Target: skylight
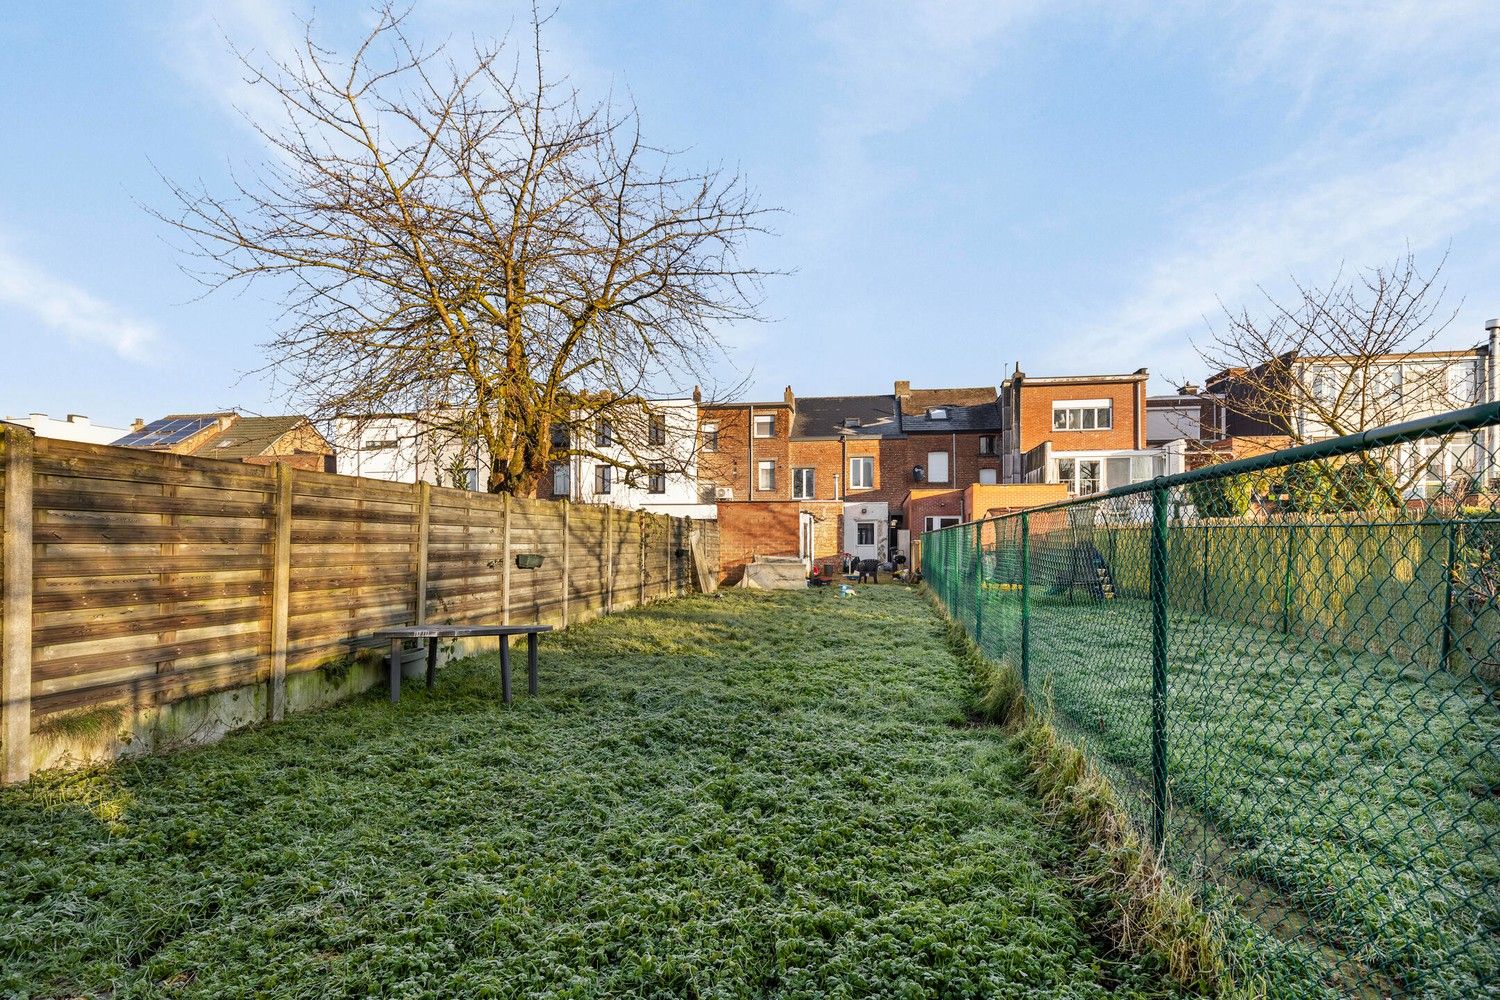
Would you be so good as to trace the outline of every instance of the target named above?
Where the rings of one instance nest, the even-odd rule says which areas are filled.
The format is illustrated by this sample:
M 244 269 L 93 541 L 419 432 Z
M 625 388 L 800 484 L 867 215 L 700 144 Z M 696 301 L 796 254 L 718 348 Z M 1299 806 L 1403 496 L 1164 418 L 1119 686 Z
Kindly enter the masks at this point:
M 949 410 L 945 407 L 935 407 L 927 409 L 927 418 L 934 420 L 947 420 L 949 417 Z

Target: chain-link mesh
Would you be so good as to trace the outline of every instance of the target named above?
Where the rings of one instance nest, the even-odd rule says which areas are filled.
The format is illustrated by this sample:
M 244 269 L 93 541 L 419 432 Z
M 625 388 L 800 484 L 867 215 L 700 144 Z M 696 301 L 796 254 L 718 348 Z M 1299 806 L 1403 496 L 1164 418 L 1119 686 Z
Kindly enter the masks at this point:
M 1222 917 L 1238 978 L 1262 984 L 1269 996 L 1472 996 L 1500 994 L 1500 535 L 1500 406 L 1491 405 L 1178 475 L 922 536 L 921 571 L 932 589 L 988 656 L 1020 669 L 1030 709 L 1044 709 L 1111 779 L 1141 827 L 1208 909 Z

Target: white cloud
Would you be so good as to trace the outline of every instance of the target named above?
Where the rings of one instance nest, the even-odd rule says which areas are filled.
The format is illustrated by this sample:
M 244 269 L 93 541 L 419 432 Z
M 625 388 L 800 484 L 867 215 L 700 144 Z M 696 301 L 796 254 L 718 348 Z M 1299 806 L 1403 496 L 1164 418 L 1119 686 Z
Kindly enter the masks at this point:
M 131 317 L 118 307 L 71 283 L 55 276 L 0 246 L 0 304 L 11 306 L 74 341 L 106 347 L 123 358 L 137 361 L 146 360 L 158 336 L 154 326 Z
M 1172 209 L 1171 234 L 1134 277 L 1134 287 L 1120 302 L 1095 311 L 1109 319 L 1084 351 L 1053 352 L 1047 363 L 1072 369 L 1081 357 L 1121 369 L 1145 364 L 1166 377 L 1192 373 L 1198 363 L 1186 342 L 1220 314 L 1220 305 L 1259 307 L 1262 287 L 1275 294 L 1288 288 L 1290 274 L 1317 284 L 1339 269 L 1391 264 L 1408 246 L 1431 264 L 1459 234 L 1500 222 L 1500 70 L 1459 57 L 1464 47 L 1488 50 L 1478 39 L 1499 34 L 1479 3 L 1417 4 L 1391 0 L 1376 10 L 1340 5 L 1310 11 L 1301 3 L 1235 7 L 1235 16 L 1250 18 L 1226 27 L 1239 41 L 1236 57 L 1225 71 L 1229 86 L 1288 88 L 1297 95 L 1294 114 L 1313 119 L 1304 145 L 1270 166 L 1182 197 Z M 1482 270 L 1484 260 L 1449 261 L 1449 273 Z

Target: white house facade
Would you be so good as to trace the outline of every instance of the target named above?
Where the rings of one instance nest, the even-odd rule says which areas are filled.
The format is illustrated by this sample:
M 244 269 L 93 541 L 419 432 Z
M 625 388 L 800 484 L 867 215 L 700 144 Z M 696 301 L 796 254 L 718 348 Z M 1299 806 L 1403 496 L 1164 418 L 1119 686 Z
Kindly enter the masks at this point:
M 576 453 L 552 469 L 551 496 L 583 503 L 603 504 L 658 513 L 709 519 L 717 517 L 717 504 L 703 502 L 698 481 L 699 415 L 695 399 L 648 400 L 639 413 L 633 411 L 587 421 L 575 432 L 585 436 L 574 444 Z
M 423 482 L 446 487 L 481 490 L 486 487 L 488 452 L 481 441 L 465 441 L 435 417 L 409 413 L 388 413 L 359 416 L 335 417 L 332 440 L 336 451 L 338 472 L 345 474 L 394 482 L 414 483 Z
M 53 418 L 44 413 L 31 413 L 24 417 L 3 417 L 4 422 L 31 428 L 38 437 L 94 444 L 110 444 L 130 433 L 130 428 L 120 428 L 92 423 L 88 417 L 80 414 L 68 414 L 65 419 Z

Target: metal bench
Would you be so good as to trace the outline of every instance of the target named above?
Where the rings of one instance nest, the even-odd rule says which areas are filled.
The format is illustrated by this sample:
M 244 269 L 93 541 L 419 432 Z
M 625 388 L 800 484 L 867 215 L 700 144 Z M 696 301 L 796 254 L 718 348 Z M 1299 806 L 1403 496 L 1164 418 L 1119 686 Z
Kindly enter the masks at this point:
M 508 705 L 512 704 L 509 637 L 515 635 L 527 635 L 528 695 L 537 696 L 539 688 L 538 665 L 538 635 L 552 630 L 551 626 L 539 625 L 460 626 L 451 625 L 420 625 L 379 630 L 375 638 L 389 640 L 391 648 L 389 671 L 390 702 L 397 703 L 400 698 L 402 646 L 406 639 L 425 639 L 427 643 L 426 654 L 426 685 L 429 690 L 435 685 L 437 650 L 437 643 L 440 638 L 499 637 L 503 702 Z

